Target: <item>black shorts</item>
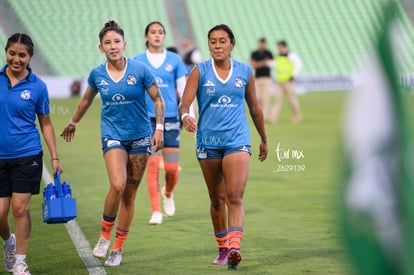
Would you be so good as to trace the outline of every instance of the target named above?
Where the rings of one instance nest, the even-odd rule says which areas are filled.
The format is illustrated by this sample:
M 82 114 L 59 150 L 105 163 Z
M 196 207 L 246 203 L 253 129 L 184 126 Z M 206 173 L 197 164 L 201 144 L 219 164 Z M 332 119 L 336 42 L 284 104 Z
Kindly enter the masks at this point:
M 42 178 L 43 164 L 42 153 L 26 157 L 11 159 L 0 159 L 0 197 L 11 197 L 13 192 L 18 193 L 24 193 L 39 194 L 41 179 Z

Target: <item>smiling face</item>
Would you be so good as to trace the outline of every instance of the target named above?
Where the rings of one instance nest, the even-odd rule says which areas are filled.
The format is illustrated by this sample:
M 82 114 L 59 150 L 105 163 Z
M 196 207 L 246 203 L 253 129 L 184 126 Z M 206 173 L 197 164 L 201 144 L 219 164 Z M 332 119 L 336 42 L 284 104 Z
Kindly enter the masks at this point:
M 101 53 L 105 53 L 108 61 L 115 61 L 121 59 L 123 56 L 123 51 L 124 51 L 126 47 L 126 43 L 123 39 L 123 36 L 114 30 L 111 30 L 106 32 L 104 36 L 103 35 L 101 43 L 99 46 Z
M 212 31 L 209 35 L 208 44 L 208 45 L 210 53 L 212 57 L 215 61 L 223 61 L 229 58 L 231 54 L 232 49 L 234 48 L 234 44 L 231 40 L 228 33 L 224 30 L 220 29 Z
M 25 44 L 18 43 L 16 42 L 17 43 L 12 43 L 7 47 L 6 52 L 6 61 L 9 69 L 12 73 L 16 74 L 20 74 L 24 72 L 29 65 L 32 56 L 30 54 L 28 48 Z

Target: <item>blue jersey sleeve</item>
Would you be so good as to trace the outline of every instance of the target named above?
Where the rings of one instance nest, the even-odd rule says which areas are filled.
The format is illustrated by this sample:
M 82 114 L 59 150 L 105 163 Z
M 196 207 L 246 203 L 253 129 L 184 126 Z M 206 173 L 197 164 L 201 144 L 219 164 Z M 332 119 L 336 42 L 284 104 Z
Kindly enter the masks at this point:
M 96 71 L 97 71 L 95 67 L 90 73 L 87 80 L 88 86 L 90 86 L 92 89 L 97 91 L 98 89 L 96 85 L 95 78 L 96 80 Z
M 50 114 L 49 113 L 50 111 L 49 96 L 47 87 L 45 83 L 39 79 L 37 80 L 42 82 L 40 83 L 39 88 L 39 95 L 36 104 L 36 113 L 40 115 Z

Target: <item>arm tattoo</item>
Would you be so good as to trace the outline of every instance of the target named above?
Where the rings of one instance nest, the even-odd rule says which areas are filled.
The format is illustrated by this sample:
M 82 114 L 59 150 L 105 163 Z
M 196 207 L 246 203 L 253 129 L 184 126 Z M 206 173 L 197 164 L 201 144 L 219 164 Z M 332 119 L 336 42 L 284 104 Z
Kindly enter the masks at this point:
M 164 101 L 160 91 L 158 87 L 157 86 L 157 91 L 155 103 L 155 109 L 156 119 L 156 123 L 159 123 L 164 124 L 164 118 L 165 110 Z

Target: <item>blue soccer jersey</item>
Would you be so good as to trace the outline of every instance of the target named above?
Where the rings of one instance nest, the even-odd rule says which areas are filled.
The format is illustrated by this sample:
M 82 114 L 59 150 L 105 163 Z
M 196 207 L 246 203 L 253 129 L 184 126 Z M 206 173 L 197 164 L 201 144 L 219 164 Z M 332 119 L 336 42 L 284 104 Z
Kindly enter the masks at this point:
M 166 50 L 166 56 L 164 61 L 160 67 L 156 68 L 152 66 L 147 57 L 147 51 L 144 52 L 134 57 L 134 59 L 144 63 L 150 68 L 152 72 L 156 77 L 157 84 L 161 92 L 164 99 L 165 107 L 165 117 L 169 118 L 178 117 L 178 109 L 176 89 L 176 79 L 187 75 L 188 71 L 180 56 L 177 54 Z M 148 109 L 150 117 L 155 117 L 155 113 L 153 105 L 150 105 Z M 146 99 L 148 104 L 151 100 L 147 94 Z
M 36 115 L 42 115 L 49 114 L 49 100 L 47 87 L 45 83 L 33 73 L 29 67 L 29 75 L 11 88 L 11 86 L 5 72 L 7 66 L 3 66 L 0 70 L 0 89 L 1 93 L 0 100 L 0 159 L 11 159 L 24 157 L 39 154 L 42 149 L 39 132 L 36 127 Z
M 92 70 L 88 78 L 88 85 L 93 89 L 99 92 L 102 100 L 101 115 L 101 136 L 120 140 L 129 140 L 136 139 L 151 135 L 151 127 L 147 109 L 148 108 L 145 98 L 147 88 L 154 84 L 155 78 L 147 66 L 139 62 L 127 58 L 127 67 L 123 76 L 117 81 L 113 80 L 107 70 L 107 63 L 102 64 Z M 153 106 L 152 100 L 148 104 Z
M 214 68 L 213 59 L 198 64 L 200 75 L 197 97 L 199 108 L 199 116 L 197 132 L 197 147 L 210 148 L 227 148 L 246 145 L 250 145 L 250 131 L 247 120 L 245 106 L 245 91 L 252 69 L 249 65 L 244 64 L 234 60 L 231 63 L 231 69 L 228 78 L 224 80 L 219 78 Z

